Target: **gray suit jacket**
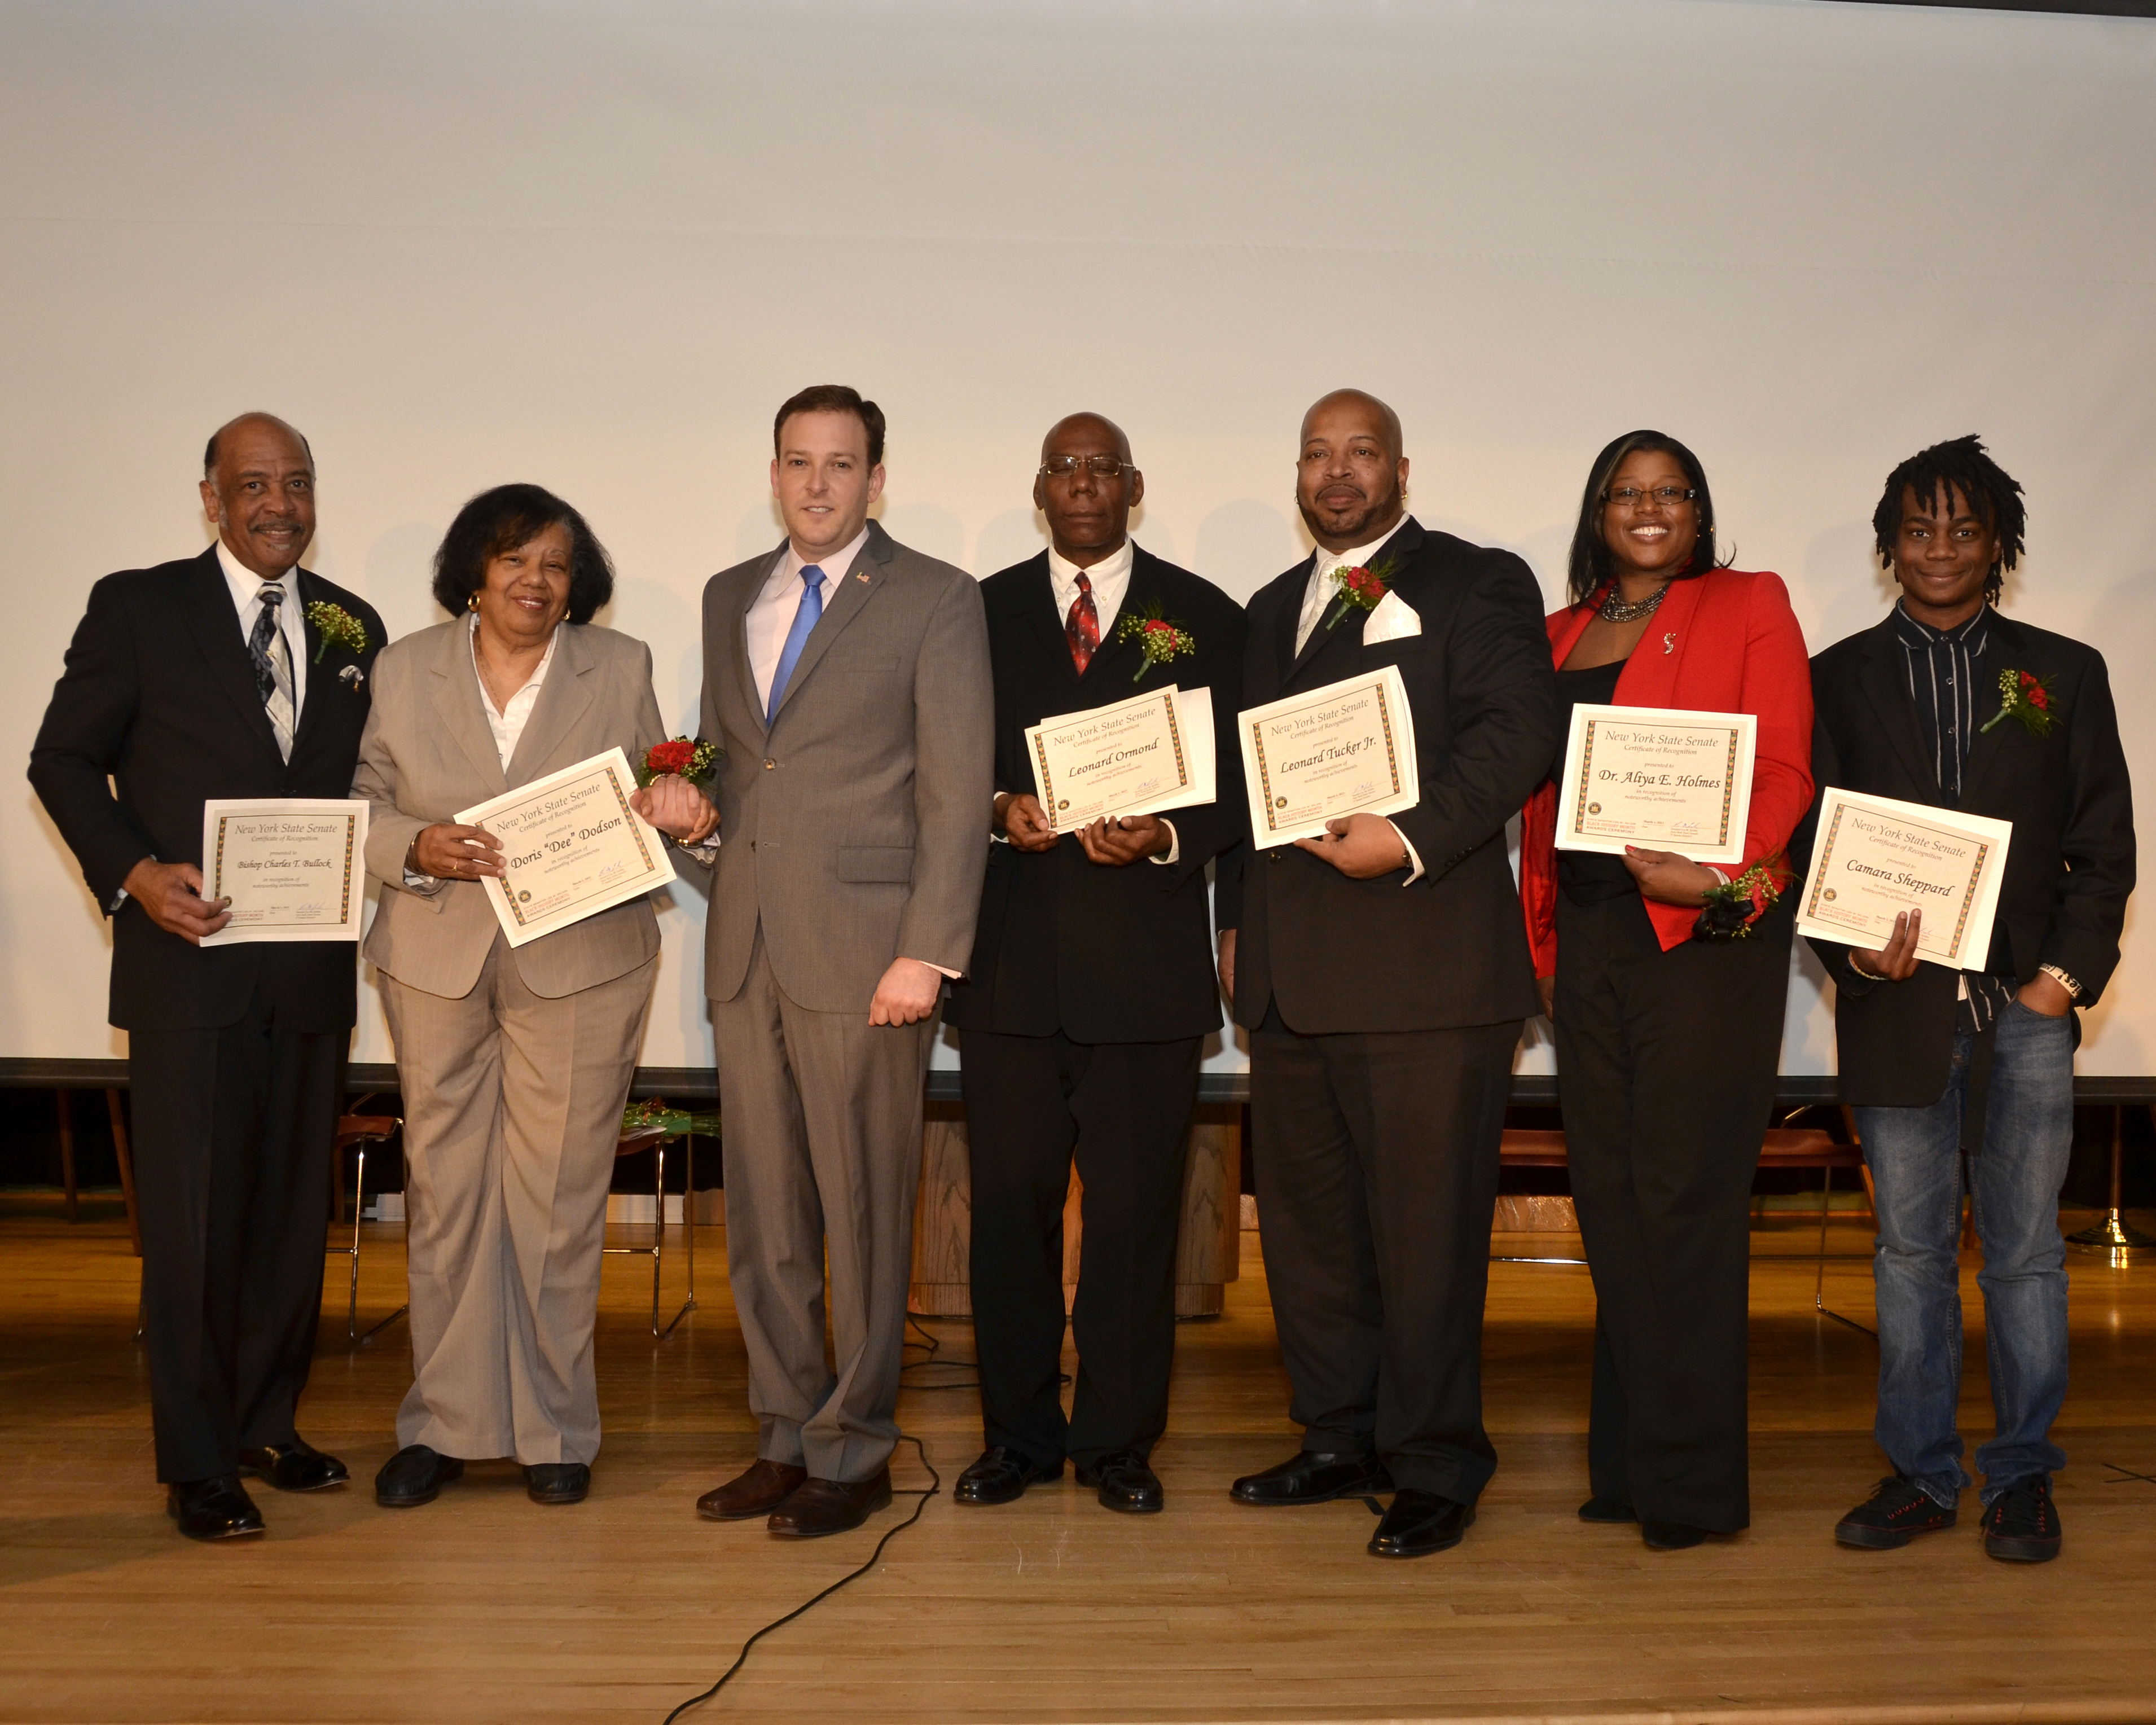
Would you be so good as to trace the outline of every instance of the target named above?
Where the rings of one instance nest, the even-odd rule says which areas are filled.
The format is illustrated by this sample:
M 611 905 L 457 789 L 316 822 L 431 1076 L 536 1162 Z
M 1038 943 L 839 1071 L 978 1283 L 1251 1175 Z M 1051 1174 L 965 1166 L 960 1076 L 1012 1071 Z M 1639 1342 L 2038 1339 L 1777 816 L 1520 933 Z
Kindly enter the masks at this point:
M 808 639 L 773 723 L 767 729 L 747 655 L 745 616 L 785 547 L 715 575 L 705 588 L 703 733 L 723 749 L 716 796 L 722 817 L 706 937 L 706 993 L 715 1001 L 731 1000 L 743 986 L 759 925 L 778 986 L 810 1010 L 866 1014 L 881 973 L 900 955 L 961 973 L 969 961 L 988 842 L 993 748 L 993 689 L 983 602 L 977 583 L 964 572 L 898 545 L 871 521 L 869 538 Z
M 367 867 L 382 884 L 379 906 L 362 950 L 381 971 L 428 993 L 458 999 L 472 989 L 500 928 L 485 885 L 476 880 L 451 880 L 430 895 L 405 888 L 403 863 L 417 834 L 429 824 L 454 820 L 457 812 L 619 745 L 634 766 L 665 735 L 651 683 L 651 654 L 644 643 L 600 626 L 561 624 L 553 660 L 506 773 L 501 768 L 461 618 L 403 638 L 383 649 L 375 663 L 373 702 L 362 742 L 352 793 L 370 801 Z M 541 996 L 557 999 L 627 973 L 660 948 L 653 908 L 648 896 L 619 906 L 531 942 L 508 955 L 526 986 Z

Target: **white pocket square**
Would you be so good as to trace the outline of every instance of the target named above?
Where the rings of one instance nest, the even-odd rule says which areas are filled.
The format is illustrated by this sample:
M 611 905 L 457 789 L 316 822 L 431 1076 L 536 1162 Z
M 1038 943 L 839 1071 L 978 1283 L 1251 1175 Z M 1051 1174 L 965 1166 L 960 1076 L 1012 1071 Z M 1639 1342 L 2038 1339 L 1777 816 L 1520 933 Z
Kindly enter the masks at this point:
M 1370 614 L 1361 638 L 1365 646 L 1419 636 L 1423 629 L 1418 612 L 1399 598 L 1396 592 L 1388 591 Z

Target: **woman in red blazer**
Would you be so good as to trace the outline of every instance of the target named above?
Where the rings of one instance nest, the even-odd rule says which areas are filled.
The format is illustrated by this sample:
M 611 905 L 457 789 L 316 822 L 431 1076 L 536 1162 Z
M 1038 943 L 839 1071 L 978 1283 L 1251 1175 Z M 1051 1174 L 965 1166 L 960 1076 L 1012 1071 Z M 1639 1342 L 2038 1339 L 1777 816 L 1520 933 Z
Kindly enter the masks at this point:
M 1672 438 L 1643 429 L 1614 440 L 1594 462 L 1570 554 L 1570 604 L 1547 619 L 1563 702 L 1745 712 L 1758 716 L 1756 759 L 1743 864 L 1712 870 L 1670 851 L 1634 850 L 1621 858 L 1555 850 L 1555 778 L 1532 798 L 1522 818 L 1522 894 L 1545 1006 L 1553 1021 L 1571 1184 L 1598 1300 L 1590 1420 L 1589 1522 L 1640 1522 L 1647 1545 L 1671 1549 L 1747 1527 L 1746 1347 L 1750 1183 L 1775 1095 L 1791 937 L 1790 910 L 1775 902 L 1783 848 L 1812 800 L 1810 752 L 1813 719 L 1807 650 L 1779 578 L 1717 566 L 1711 494 L 1697 458 Z

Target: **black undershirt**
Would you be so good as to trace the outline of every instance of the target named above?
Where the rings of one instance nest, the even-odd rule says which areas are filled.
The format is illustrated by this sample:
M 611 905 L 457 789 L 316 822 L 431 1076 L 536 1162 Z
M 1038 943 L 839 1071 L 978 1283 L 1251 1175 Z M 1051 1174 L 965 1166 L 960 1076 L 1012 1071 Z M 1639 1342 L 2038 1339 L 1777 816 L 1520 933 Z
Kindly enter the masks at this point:
M 1561 890 L 1573 903 L 1583 906 L 1610 901 L 1638 892 L 1637 883 L 1621 856 L 1562 850 L 1558 852 L 1557 879 Z M 1560 735 L 1568 735 L 1572 709 L 1578 705 L 1614 705 L 1616 686 L 1625 661 L 1622 660 L 1589 668 L 1558 670 L 1556 679 L 1563 721 Z M 1565 765 L 1561 756 L 1553 765 L 1551 781 L 1555 784 Z

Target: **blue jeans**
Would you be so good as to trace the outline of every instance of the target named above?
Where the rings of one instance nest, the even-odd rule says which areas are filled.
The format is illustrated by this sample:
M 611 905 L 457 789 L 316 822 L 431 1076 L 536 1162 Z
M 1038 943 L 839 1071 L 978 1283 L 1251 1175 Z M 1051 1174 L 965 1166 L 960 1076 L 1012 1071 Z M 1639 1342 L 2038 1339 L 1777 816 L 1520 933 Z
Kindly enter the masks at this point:
M 2015 1001 L 1998 1019 L 1982 1150 L 1970 1162 L 1975 1224 L 1984 1260 L 1977 1281 L 1984 1296 L 1996 1435 L 1977 1452 L 1986 1506 L 2014 1483 L 2063 1467 L 2066 1458 L 2048 1436 L 2067 1389 L 2067 1285 L 2057 1210 L 2072 1137 L 2072 1040 L 2068 1018 L 2046 1018 Z M 1961 1189 L 1958 1150 L 1975 1041 L 1957 1032 L 1948 1085 L 1939 1101 L 1925 1107 L 1856 1107 L 1853 1111 L 1876 1189 L 1879 1228 L 1874 1260 L 1881 1358 L 1875 1436 L 1898 1472 L 1948 1507 L 1971 1480 L 1960 1464 L 1964 1446 L 1955 1425 L 1962 1363 L 1962 1320 L 1958 1266 Z

